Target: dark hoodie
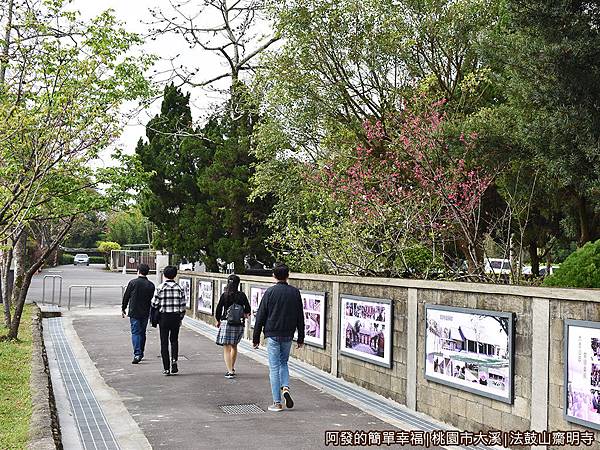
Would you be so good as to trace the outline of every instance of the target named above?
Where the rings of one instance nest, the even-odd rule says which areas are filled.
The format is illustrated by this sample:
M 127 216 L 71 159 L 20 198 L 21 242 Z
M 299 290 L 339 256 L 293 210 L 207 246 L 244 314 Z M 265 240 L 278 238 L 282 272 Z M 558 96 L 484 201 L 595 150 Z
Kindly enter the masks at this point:
M 264 294 L 257 313 L 253 337 L 253 342 L 257 345 L 260 341 L 260 335 L 263 328 L 265 337 L 293 337 L 296 330 L 298 330 L 298 344 L 304 343 L 305 331 L 303 307 L 300 291 L 296 288 L 283 281 L 279 281 L 277 284 L 269 288 Z

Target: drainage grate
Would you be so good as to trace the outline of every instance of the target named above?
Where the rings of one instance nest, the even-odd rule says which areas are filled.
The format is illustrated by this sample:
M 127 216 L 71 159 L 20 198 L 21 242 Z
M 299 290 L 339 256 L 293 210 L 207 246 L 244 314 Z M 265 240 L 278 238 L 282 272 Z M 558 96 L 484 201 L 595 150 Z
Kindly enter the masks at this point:
M 238 404 L 234 405 L 225 405 L 219 406 L 225 414 L 234 415 L 259 414 L 264 412 L 260 407 L 255 404 Z
M 70 343 L 64 331 L 62 317 L 44 319 L 44 328 L 47 329 L 56 355 L 56 361 L 63 380 L 64 385 L 78 431 L 81 443 L 84 449 L 120 450 L 119 446 L 96 398 L 93 391 L 86 378 L 71 347 Z

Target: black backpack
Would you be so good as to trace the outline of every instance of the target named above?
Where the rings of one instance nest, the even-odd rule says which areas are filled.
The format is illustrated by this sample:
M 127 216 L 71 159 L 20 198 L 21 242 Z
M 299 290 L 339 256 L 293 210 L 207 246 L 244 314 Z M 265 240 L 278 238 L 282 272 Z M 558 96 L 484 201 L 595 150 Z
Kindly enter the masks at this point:
M 242 325 L 244 316 L 244 310 L 243 306 L 236 303 L 234 303 L 227 309 L 227 325 Z

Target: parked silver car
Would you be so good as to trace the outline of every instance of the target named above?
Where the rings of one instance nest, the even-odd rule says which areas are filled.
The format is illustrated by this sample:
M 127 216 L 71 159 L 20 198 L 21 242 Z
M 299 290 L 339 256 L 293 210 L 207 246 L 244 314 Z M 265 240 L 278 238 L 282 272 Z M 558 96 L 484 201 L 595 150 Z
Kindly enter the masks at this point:
M 75 266 L 80 265 L 84 265 L 89 266 L 89 256 L 86 254 L 76 254 L 74 258 L 74 264 Z

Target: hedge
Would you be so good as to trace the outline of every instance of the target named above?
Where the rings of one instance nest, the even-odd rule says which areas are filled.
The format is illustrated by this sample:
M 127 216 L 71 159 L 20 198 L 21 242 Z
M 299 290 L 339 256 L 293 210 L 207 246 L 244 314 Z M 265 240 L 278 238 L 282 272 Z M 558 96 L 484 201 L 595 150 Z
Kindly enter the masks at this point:
M 556 271 L 550 276 L 545 279 L 543 284 L 546 286 L 561 287 L 588 288 L 600 288 L 600 239 L 595 242 L 589 242 L 568 256 Z

